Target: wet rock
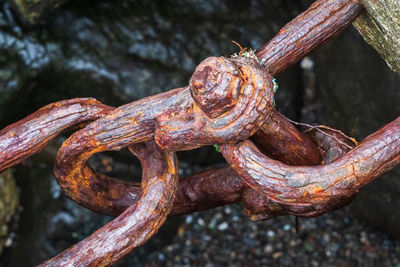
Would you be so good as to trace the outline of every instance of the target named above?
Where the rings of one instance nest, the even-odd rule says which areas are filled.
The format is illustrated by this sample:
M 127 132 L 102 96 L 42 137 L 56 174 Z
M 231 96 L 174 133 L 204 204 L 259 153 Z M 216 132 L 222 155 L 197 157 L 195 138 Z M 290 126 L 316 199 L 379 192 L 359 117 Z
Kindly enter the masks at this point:
M 13 177 L 10 170 L 0 173 L 0 255 L 2 252 L 2 250 L 5 245 L 9 245 L 11 244 L 6 244 L 8 240 L 9 228 L 9 224 L 15 212 L 18 205 L 18 197 L 16 185 Z

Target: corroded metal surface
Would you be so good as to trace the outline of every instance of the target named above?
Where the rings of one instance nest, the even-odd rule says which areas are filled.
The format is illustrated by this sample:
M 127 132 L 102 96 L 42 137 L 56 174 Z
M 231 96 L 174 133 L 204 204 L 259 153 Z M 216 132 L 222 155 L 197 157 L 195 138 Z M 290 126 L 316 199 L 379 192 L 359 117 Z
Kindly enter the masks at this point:
M 399 164 L 400 158 L 400 147 L 398 143 L 400 135 L 400 117 L 369 136 L 359 145 L 343 156 L 332 162 L 312 167 L 290 166 L 280 162 L 273 160 L 260 152 L 251 141 L 244 141 L 234 145 L 228 144 L 221 146 L 221 151 L 227 161 L 250 186 L 260 192 L 267 194 L 269 198 L 280 204 L 287 206 L 291 213 L 301 215 L 306 206 L 318 206 L 322 211 L 340 204 L 343 199 L 356 193 L 360 188 Z
M 22 120 L 0 131 L 0 171 L 7 169 L 40 150 L 60 133 L 71 126 L 83 127 L 64 142 L 58 153 L 54 170 L 58 182 L 64 193 L 77 202 L 95 212 L 117 216 L 114 220 L 74 246 L 46 262 L 42 266 L 110 266 L 154 235 L 169 215 L 183 214 L 241 201 L 252 219 L 259 220 L 289 214 L 300 216 L 317 216 L 347 204 L 360 188 L 399 163 L 400 153 L 398 146 L 400 119 L 394 121 L 368 137 L 359 146 L 339 131 L 325 127 L 313 127 L 303 133 L 274 108 L 274 84 L 272 76 L 278 74 L 347 27 L 364 9 L 357 0 L 319 0 L 282 29 L 275 38 L 256 51 L 243 49 L 231 58 L 213 57 L 206 59 L 196 68 L 187 86 L 149 97 L 115 108 L 104 105 L 92 99 L 74 99 L 50 104 Z M 94 153 L 128 148 L 140 159 L 143 169 L 142 185 L 109 177 L 91 169 L 86 162 Z M 194 149 L 206 145 L 217 145 L 230 166 L 215 168 L 178 180 L 175 151 Z
M 280 32 L 272 39 L 262 47 L 255 51 L 256 56 L 260 59 L 262 66 L 268 69 L 273 76 L 283 71 L 307 55 L 313 50 L 325 43 L 338 34 L 350 24 L 359 16 L 363 9 L 362 5 L 356 0 L 318 0 L 309 9 L 294 19 L 282 28 Z
M 82 123 L 95 120 L 103 116 L 114 108 L 105 105 L 94 99 L 77 98 L 69 100 L 53 103 L 46 106 L 25 118 L 13 124 L 8 126 L 0 131 L 0 172 L 19 163 L 31 155 L 39 152 L 58 135 L 67 129 Z
M 141 245 L 149 239 L 163 224 L 172 208 L 178 181 L 177 161 L 174 153 L 161 151 L 153 141 L 145 143 L 141 143 L 131 147 L 132 150 L 141 161 L 143 172 L 141 191 L 136 202 L 115 219 L 98 230 L 90 236 L 57 256 L 40 265 L 43 266 L 110 266 L 133 249 Z M 118 190 L 114 194 L 118 195 Z

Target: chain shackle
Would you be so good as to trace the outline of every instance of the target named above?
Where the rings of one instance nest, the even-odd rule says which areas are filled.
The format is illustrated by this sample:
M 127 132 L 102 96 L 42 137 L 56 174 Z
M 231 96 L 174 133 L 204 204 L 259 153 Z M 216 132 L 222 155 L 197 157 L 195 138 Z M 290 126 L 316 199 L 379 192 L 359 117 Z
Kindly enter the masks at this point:
M 192 149 L 204 145 L 230 143 L 246 139 L 256 132 L 266 119 L 273 107 L 273 99 L 274 95 L 272 78 L 253 58 L 241 57 L 230 58 L 220 57 L 211 57 L 200 63 L 190 80 L 190 91 L 193 98 L 193 106 L 188 112 L 180 114 L 170 113 L 165 113 L 158 117 L 155 135 L 155 140 L 159 146 L 165 149 L 175 151 Z
M 313 166 L 291 166 L 272 159 L 260 152 L 258 148 L 249 140 L 242 141 L 236 144 L 226 144 L 220 146 L 221 152 L 226 160 L 244 181 L 255 190 L 266 195 L 275 202 L 284 206 L 295 214 L 301 214 L 299 207 L 311 206 L 316 207 L 320 210 L 326 210 L 340 202 L 350 198 L 362 187 L 400 163 L 400 148 L 397 144 L 400 139 L 400 117 L 369 136 L 359 145 L 341 157 L 329 163 Z

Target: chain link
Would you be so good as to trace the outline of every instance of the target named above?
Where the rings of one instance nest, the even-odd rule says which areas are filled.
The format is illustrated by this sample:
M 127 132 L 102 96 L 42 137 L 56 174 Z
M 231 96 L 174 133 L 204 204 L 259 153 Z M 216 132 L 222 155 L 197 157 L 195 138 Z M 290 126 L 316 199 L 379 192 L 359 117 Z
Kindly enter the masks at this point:
M 318 0 L 306 11 L 284 27 L 272 40 L 256 51 L 239 46 L 241 51 L 230 58 L 211 57 L 201 62 L 192 75 L 188 86 L 145 98 L 117 108 L 107 106 L 93 99 L 75 99 L 53 103 L 39 110 L 28 117 L 0 131 L 0 171 L 7 169 L 42 149 L 59 134 L 71 127 L 83 127 L 64 142 L 58 153 L 54 170 L 56 178 L 64 193 L 80 204 L 96 212 L 119 216 L 86 239 L 46 262 L 41 266 L 109 266 L 151 237 L 156 232 L 169 215 L 183 214 L 241 201 L 253 220 L 259 220 L 287 214 L 301 216 L 317 216 L 348 203 L 358 189 L 400 163 L 400 130 L 400 119 L 396 120 L 369 137 L 356 147 L 344 136 L 331 129 L 323 128 L 303 133 L 275 109 L 274 96 L 277 86 L 275 76 L 336 35 L 350 24 L 364 10 L 357 0 L 340 0 L 336 1 Z M 91 169 L 86 162 L 93 154 L 110 150 L 119 150 L 127 147 L 140 159 L 143 170 L 142 185 L 108 177 Z M 207 145 L 217 145 L 229 165 L 178 179 L 176 151 L 192 149 Z

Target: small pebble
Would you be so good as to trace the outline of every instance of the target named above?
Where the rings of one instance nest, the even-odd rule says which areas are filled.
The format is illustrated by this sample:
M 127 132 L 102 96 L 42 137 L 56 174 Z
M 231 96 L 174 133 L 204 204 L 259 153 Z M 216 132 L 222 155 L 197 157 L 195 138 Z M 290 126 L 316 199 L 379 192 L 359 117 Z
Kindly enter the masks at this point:
M 275 252 L 272 257 L 274 258 L 272 259 L 276 259 L 282 256 L 283 254 L 283 253 L 279 251 L 280 252 Z
M 4 244 L 5 247 L 10 247 L 13 243 L 13 242 L 12 238 L 7 238 L 6 242 Z
M 190 224 L 193 220 L 193 216 L 191 215 L 187 215 L 185 218 L 185 222 L 186 224 Z
M 214 218 L 213 218 L 208 225 L 208 227 L 210 230 L 214 230 L 217 222 L 218 221 Z
M 158 259 L 162 261 L 166 260 L 165 259 L 165 255 L 163 253 L 159 253 L 158 255 Z
M 215 215 L 215 219 L 218 220 L 222 219 L 223 218 L 223 214 L 222 213 L 218 213 Z
M 209 235 L 205 235 L 204 237 L 203 235 L 203 239 L 206 241 L 208 241 L 212 239 Z
M 273 251 L 273 247 L 269 244 L 264 247 L 264 252 L 267 253 L 271 253 Z
M 227 205 L 224 209 L 224 213 L 228 215 L 231 214 L 232 211 L 230 207 L 228 206 Z
M 218 230 L 223 231 L 227 230 L 229 226 L 227 222 L 224 222 L 218 225 Z
M 301 68 L 307 70 L 311 70 L 313 68 L 314 64 L 314 62 L 308 57 L 306 57 L 301 61 L 300 66 Z
M 271 238 L 273 238 L 275 236 L 275 232 L 271 230 L 268 230 L 267 232 L 267 236 Z
M 197 222 L 200 226 L 204 226 L 205 225 L 205 221 L 201 218 L 199 218 L 198 217 Z
M 289 224 L 285 224 L 283 228 L 285 231 L 289 231 L 291 229 L 291 225 Z

